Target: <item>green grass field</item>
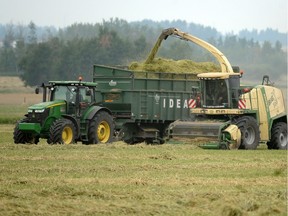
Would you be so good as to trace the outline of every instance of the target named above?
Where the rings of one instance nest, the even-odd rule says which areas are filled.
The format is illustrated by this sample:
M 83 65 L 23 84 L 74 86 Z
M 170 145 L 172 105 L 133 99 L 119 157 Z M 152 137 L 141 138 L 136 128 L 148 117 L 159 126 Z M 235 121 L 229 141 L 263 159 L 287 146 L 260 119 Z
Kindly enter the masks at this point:
M 14 145 L 12 136 L 13 125 L 0 125 L 0 215 L 228 215 L 234 216 L 241 215 L 287 215 L 287 151 L 266 150 L 264 147 L 254 151 L 229 151 L 203 150 L 192 144 L 136 145 L 127 145 L 121 142 L 112 144 L 84 145 L 80 144 L 68 145 L 49 145 L 43 140 L 37 145 Z
M 19 105 L 13 105 L 15 106 L 4 104 L 0 104 L 0 124 L 13 124 L 19 120 L 24 118 L 24 116 L 27 112 L 28 108 L 28 105 L 27 104 Z

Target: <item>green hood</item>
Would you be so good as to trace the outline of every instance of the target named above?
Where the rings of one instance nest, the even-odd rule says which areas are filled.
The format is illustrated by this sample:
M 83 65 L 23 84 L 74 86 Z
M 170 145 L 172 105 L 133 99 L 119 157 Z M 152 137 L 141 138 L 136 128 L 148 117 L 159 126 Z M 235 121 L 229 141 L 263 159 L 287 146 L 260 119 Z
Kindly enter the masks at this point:
M 64 105 L 66 102 L 63 100 L 58 100 L 54 101 L 44 102 L 36 104 L 35 104 L 29 107 L 28 109 L 31 110 L 41 110 L 46 108 L 50 108 L 55 106 Z

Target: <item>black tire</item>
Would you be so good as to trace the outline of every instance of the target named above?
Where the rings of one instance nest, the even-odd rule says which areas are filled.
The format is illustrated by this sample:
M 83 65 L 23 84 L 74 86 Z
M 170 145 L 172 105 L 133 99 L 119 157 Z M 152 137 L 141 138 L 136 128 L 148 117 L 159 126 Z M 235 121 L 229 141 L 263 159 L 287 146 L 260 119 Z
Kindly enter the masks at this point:
M 256 119 L 250 116 L 244 116 L 235 120 L 233 124 L 237 125 L 241 132 L 241 143 L 239 147 L 239 149 L 247 149 L 252 150 L 256 149 L 259 143 L 260 139 L 260 134 L 259 127 L 257 123 Z
M 75 143 L 76 135 L 76 130 L 75 126 L 72 121 L 71 121 L 67 119 L 58 119 L 53 122 L 50 129 L 50 132 L 48 140 L 47 139 L 48 144 L 70 144 Z
M 111 115 L 104 111 L 99 111 L 90 122 L 88 132 L 88 142 L 84 144 L 90 144 L 105 143 L 109 143 L 113 141 L 114 128 L 115 128 L 113 119 Z
M 34 135 L 33 134 L 28 132 L 29 133 L 24 132 L 20 130 L 19 129 L 19 123 L 29 122 L 26 120 L 28 119 L 23 119 L 16 123 L 13 134 L 14 143 L 17 144 L 38 144 L 39 140 L 39 137 Z
M 139 127 L 136 123 L 127 123 L 123 125 L 121 130 L 120 133 L 121 140 L 125 142 L 127 144 L 132 145 L 140 143 L 145 141 L 145 138 L 140 137 L 136 136 L 140 133 L 141 133 L 141 129 Z
M 270 142 L 267 142 L 268 148 L 269 149 L 287 149 L 287 123 L 283 122 L 279 122 L 272 126 L 271 133 L 271 138 Z

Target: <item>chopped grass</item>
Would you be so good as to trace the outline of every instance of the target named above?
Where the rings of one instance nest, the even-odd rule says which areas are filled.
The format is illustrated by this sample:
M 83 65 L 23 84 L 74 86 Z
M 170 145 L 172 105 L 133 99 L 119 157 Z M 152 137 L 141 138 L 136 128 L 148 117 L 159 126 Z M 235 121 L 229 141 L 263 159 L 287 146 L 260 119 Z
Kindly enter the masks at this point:
M 217 72 L 221 71 L 220 66 L 215 64 L 211 62 L 196 62 L 189 60 L 180 60 L 176 61 L 170 59 L 156 58 L 150 63 L 149 64 L 136 62 L 132 62 L 129 67 L 130 70 L 138 71 L 159 72 L 164 72 L 185 73 L 192 73 L 196 74 L 206 72 Z

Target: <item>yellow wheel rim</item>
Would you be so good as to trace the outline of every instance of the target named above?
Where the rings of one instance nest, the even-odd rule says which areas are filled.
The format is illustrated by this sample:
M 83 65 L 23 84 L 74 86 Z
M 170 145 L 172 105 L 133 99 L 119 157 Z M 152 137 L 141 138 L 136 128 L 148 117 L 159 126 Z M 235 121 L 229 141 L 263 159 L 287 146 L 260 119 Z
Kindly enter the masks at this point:
M 97 129 L 97 133 L 98 141 L 102 143 L 104 143 L 108 142 L 110 135 L 110 128 L 109 124 L 105 121 L 101 121 Z
M 62 139 L 64 144 L 71 144 L 73 139 L 73 131 L 71 127 L 66 126 L 63 130 L 62 133 Z

